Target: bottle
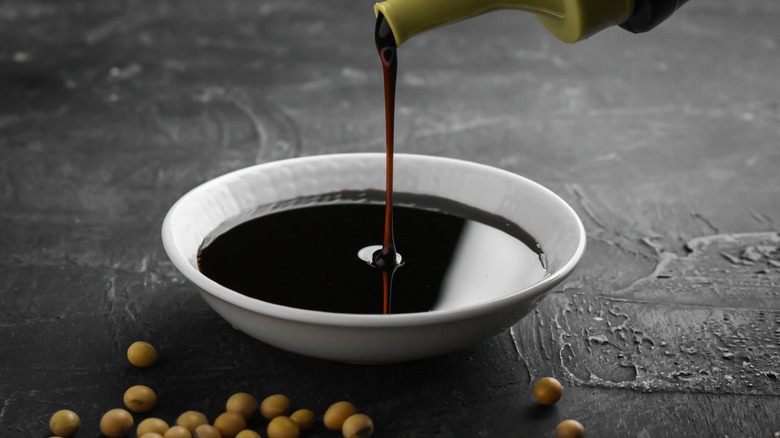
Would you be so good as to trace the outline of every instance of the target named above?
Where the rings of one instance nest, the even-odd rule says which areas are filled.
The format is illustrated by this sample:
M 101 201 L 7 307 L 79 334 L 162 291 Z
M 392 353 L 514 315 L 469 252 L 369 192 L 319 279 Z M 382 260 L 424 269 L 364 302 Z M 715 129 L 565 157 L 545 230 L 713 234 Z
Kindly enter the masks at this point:
M 689 0 L 387 0 L 374 5 L 375 13 L 383 15 L 390 26 L 398 46 L 413 36 L 431 29 L 493 11 L 510 9 L 526 11 L 535 14 L 538 20 L 556 37 L 562 41 L 572 43 L 582 40 L 606 28 L 617 25 L 631 32 L 638 33 L 649 31 L 670 16 Z

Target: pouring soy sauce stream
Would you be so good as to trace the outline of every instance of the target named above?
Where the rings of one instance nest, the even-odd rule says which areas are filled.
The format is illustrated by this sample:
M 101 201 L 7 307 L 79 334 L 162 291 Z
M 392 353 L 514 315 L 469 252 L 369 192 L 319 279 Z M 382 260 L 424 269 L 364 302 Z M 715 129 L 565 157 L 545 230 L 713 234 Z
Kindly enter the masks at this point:
M 375 32 L 375 40 L 378 53 L 382 64 L 384 85 L 386 140 L 386 179 L 384 235 L 382 248 L 373 255 L 373 264 L 385 270 L 393 270 L 398 266 L 397 253 L 395 246 L 393 219 L 393 166 L 394 144 L 394 124 L 395 102 L 397 70 L 397 47 L 394 36 L 389 25 L 381 13 L 377 17 Z
M 373 254 L 373 265 L 382 269 L 383 295 L 383 314 L 390 314 L 390 310 L 393 277 L 397 268 L 400 264 L 395 246 L 393 219 L 393 175 L 395 98 L 397 71 L 397 47 L 394 36 L 389 25 L 382 14 L 378 14 L 375 30 L 375 40 L 383 71 L 385 110 L 386 142 L 386 179 L 385 202 L 384 234 L 382 248 Z

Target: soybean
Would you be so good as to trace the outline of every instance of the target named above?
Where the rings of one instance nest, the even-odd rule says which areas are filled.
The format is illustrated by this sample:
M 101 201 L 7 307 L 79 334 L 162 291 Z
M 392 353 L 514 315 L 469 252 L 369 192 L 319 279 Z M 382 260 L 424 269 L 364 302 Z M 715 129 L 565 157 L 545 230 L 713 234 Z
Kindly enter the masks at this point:
M 541 404 L 547 406 L 555 404 L 561 397 L 563 393 L 563 387 L 557 379 L 550 377 L 545 377 L 537 382 L 534 387 L 533 392 L 535 399 Z
M 237 434 L 235 438 L 262 438 L 260 434 L 252 430 L 246 429 L 241 431 Z
M 224 412 L 215 419 L 213 425 L 219 431 L 222 438 L 233 438 L 241 431 L 246 428 L 246 420 L 244 416 L 237 412 Z
M 141 341 L 134 342 L 128 349 L 127 352 L 128 361 L 135 366 L 144 368 L 150 366 L 156 362 L 158 355 L 156 349 L 149 343 Z
M 584 436 L 585 432 L 584 426 L 576 420 L 567 419 L 558 424 L 555 430 L 555 438 L 580 438 Z
M 155 406 L 157 399 L 157 397 L 154 391 L 150 387 L 142 385 L 136 385 L 127 389 L 124 395 L 124 403 L 127 408 L 133 412 L 142 413 L 150 411 Z
M 110 410 L 104 414 L 100 421 L 100 429 L 103 434 L 110 438 L 119 438 L 125 436 L 131 429 L 134 423 L 132 415 L 126 410 L 117 408 Z
M 353 414 L 345 420 L 342 427 L 342 433 L 345 438 L 367 438 L 372 436 L 374 431 L 374 425 L 372 419 L 366 415 L 361 413 Z
M 177 425 L 172 427 L 164 434 L 164 438 L 192 438 L 192 434 L 187 428 Z
M 300 431 L 298 425 L 291 418 L 284 416 L 277 416 L 270 421 L 267 427 L 268 438 L 298 438 Z
M 314 414 L 312 410 L 306 409 L 299 409 L 294 412 L 290 415 L 290 419 L 291 419 L 298 425 L 301 430 L 309 430 L 313 426 L 314 420 Z
M 54 413 L 50 419 L 49 424 L 50 429 L 53 434 L 66 438 L 72 436 L 77 430 L 80 424 L 80 420 L 77 414 L 70 410 L 64 409 L 66 410 L 60 410 Z
M 324 415 L 323 421 L 326 427 L 331 430 L 340 430 L 347 418 L 357 413 L 355 406 L 351 403 L 347 401 L 341 401 L 333 404 L 327 409 Z
M 259 404 L 255 397 L 245 392 L 241 392 L 233 394 L 229 397 L 226 403 L 226 411 L 231 412 L 238 412 L 246 418 L 249 418 L 253 412 L 257 411 Z
M 203 424 L 207 424 L 208 421 L 205 415 L 199 412 L 195 411 L 186 411 L 179 416 L 176 421 L 176 425 L 181 426 L 187 429 L 190 433 L 194 433 L 197 427 Z
M 170 427 L 167 422 L 159 418 L 150 417 L 143 420 L 139 423 L 136 429 L 136 433 L 139 437 L 147 433 L 155 433 L 163 435 L 170 429 Z
M 278 416 L 285 415 L 289 410 L 291 406 L 290 400 L 285 395 L 279 394 L 275 394 L 265 398 L 260 405 L 260 411 L 262 416 L 267 419 L 270 420 Z
M 200 424 L 195 430 L 193 434 L 193 438 L 222 438 L 220 432 L 213 426 L 206 424 Z

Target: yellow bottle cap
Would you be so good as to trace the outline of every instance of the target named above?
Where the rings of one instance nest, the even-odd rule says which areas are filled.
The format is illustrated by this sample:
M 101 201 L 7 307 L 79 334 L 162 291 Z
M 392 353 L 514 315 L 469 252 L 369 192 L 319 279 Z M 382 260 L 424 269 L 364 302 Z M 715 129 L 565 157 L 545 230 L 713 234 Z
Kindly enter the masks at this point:
M 584 39 L 608 27 L 622 23 L 629 18 L 634 6 L 634 0 L 388 0 L 375 4 L 375 13 L 383 15 L 392 29 L 398 46 L 413 36 L 437 27 L 463 20 L 492 11 L 504 9 L 524 10 L 535 14 L 539 20 L 553 35 L 564 42 L 571 43 Z
M 555 36 L 560 40 L 569 43 L 573 43 L 587 38 L 600 31 L 612 26 L 621 24 L 629 18 L 633 10 L 635 0 L 563 0 L 563 17 L 540 13 L 536 14 L 537 19 Z

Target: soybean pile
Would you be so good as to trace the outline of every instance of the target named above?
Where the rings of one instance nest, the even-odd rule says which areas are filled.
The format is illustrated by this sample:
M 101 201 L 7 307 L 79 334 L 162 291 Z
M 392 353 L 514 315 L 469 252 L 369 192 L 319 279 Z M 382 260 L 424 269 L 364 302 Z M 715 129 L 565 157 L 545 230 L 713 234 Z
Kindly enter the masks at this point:
M 319 417 L 314 411 L 304 406 L 295 407 L 290 399 L 285 394 L 273 394 L 266 396 L 259 403 L 257 397 L 248 392 L 235 392 L 225 401 L 225 410 L 210 423 L 204 413 L 193 410 L 184 411 L 171 424 L 163 418 L 145 417 L 136 425 L 133 413 L 142 414 L 152 411 L 157 403 L 157 395 L 153 388 L 143 385 L 133 385 L 126 390 L 123 397 L 124 408 L 114 408 L 105 412 L 100 421 L 100 432 L 108 438 L 122 438 L 132 433 L 135 426 L 135 436 L 139 438 L 263 438 L 298 438 L 314 427 Z M 320 418 L 325 428 L 346 438 L 369 438 L 374 434 L 375 428 L 373 421 L 366 413 L 360 412 L 351 401 L 342 400 L 331 404 Z M 68 438 L 76 435 L 80 425 L 80 419 L 77 413 L 68 409 L 62 409 L 51 415 L 49 427 L 55 438 Z M 564 392 L 563 386 L 556 378 L 546 377 L 538 380 L 533 389 L 533 396 L 540 405 L 551 406 L 560 400 Z M 127 349 L 127 359 L 135 367 L 144 368 L 152 366 L 157 360 L 158 353 L 155 347 L 145 341 L 136 341 Z M 558 424 L 553 433 L 556 438 L 580 438 L 585 436 L 585 427 L 576 420 L 566 419 Z M 259 415 L 264 421 L 265 435 L 261 434 L 261 428 L 248 428 L 248 421 Z
M 130 435 L 135 427 L 135 435 L 139 438 L 263 438 L 297 438 L 313 427 L 318 418 L 314 411 L 305 407 L 297 407 L 294 411 L 292 401 L 283 394 L 272 394 L 265 397 L 259 403 L 257 398 L 248 392 L 235 392 L 225 401 L 225 410 L 210 423 L 203 412 L 191 410 L 184 411 L 171 424 L 163 418 L 145 417 L 136 425 L 133 413 L 140 414 L 152 411 L 157 403 L 157 395 L 153 388 L 143 385 L 133 385 L 126 390 L 123 397 L 124 408 L 114 408 L 105 412 L 100 421 L 100 432 L 108 438 L 120 438 Z M 322 420 L 324 427 L 347 438 L 368 438 L 374 434 L 374 422 L 369 416 L 361 412 L 350 401 L 336 401 L 323 413 Z M 80 418 L 76 412 L 63 408 L 52 415 L 49 422 L 49 427 L 55 438 L 68 438 L 76 435 L 80 425 Z M 145 368 L 153 365 L 159 357 L 156 348 L 147 342 L 137 341 L 127 349 L 127 360 L 136 367 Z M 248 428 L 248 421 L 255 416 L 261 416 L 265 425 L 265 436 L 260 431 Z

